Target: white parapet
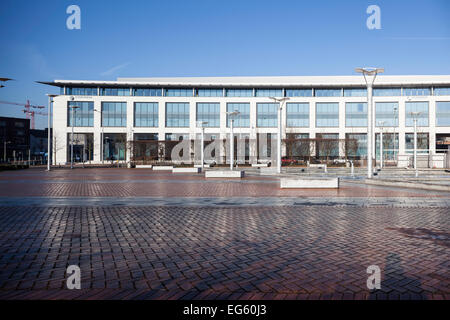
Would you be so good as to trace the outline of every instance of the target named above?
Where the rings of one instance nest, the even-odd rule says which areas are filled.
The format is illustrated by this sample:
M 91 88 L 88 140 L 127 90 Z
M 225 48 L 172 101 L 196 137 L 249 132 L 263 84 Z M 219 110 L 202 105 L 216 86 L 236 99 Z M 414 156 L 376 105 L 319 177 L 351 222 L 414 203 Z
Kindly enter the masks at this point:
M 174 168 L 172 169 L 172 173 L 201 173 L 201 168 L 198 168 L 186 167 L 184 168 Z
M 173 166 L 153 166 L 153 168 L 152 169 L 156 171 L 169 171 L 173 170 Z
M 234 171 L 228 170 L 211 170 L 205 172 L 205 178 L 240 178 L 244 177 L 245 173 L 245 171 L 233 170 Z
M 339 178 L 327 178 L 321 179 L 317 178 L 313 179 L 300 179 L 286 178 L 282 178 L 280 182 L 280 188 L 339 188 Z
M 150 169 L 154 166 L 152 165 L 136 165 L 135 168 L 146 168 Z

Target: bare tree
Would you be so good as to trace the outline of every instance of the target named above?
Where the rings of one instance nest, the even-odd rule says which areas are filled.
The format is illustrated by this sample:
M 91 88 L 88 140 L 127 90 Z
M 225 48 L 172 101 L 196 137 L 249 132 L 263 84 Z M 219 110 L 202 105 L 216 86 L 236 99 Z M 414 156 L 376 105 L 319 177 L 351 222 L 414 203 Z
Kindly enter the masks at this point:
M 64 141 L 62 137 L 61 136 L 54 133 L 53 136 L 53 142 L 51 147 L 53 152 L 53 162 L 52 160 L 53 165 L 56 165 L 56 156 L 57 152 L 63 149 L 64 149 Z M 48 149 L 48 156 L 50 156 L 50 153 Z

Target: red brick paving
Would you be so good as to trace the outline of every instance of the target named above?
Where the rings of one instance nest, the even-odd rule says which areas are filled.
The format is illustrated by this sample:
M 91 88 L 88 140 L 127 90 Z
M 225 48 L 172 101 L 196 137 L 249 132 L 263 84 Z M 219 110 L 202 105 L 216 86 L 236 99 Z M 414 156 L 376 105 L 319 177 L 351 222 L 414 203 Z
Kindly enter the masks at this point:
M 261 299 L 450 299 L 449 258 L 450 242 L 448 208 L 396 208 L 388 210 L 377 208 L 281 207 L 212 208 L 150 207 L 59 207 L 49 208 L 15 207 L 0 207 L 0 299 Z M 70 264 L 80 265 L 82 275 L 82 290 L 65 290 L 65 269 Z M 369 291 L 366 287 L 366 267 L 377 264 L 382 272 L 381 290 Z
M 201 175 L 176 175 L 166 172 L 155 172 L 144 169 L 94 169 L 56 170 L 49 172 L 38 170 L 26 170 L 15 172 L 5 172 L 0 175 L 0 191 L 0 196 L 10 196 L 81 197 L 89 196 L 98 197 L 143 197 L 147 196 L 158 197 L 443 197 L 447 194 L 404 189 L 386 189 L 378 187 L 361 185 L 344 185 L 337 189 L 312 189 L 300 190 L 279 188 L 279 182 L 276 178 L 255 176 L 247 177 L 242 180 L 255 182 L 244 183 L 228 182 L 224 180 L 209 180 L 205 183 L 205 178 Z

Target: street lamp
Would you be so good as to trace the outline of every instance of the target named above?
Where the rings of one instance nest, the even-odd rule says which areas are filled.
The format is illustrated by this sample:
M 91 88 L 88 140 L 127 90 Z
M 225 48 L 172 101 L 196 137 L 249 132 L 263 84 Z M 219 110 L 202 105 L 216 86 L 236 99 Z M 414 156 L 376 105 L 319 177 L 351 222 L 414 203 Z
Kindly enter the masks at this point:
M 68 107 L 71 108 L 72 120 L 71 122 L 72 126 L 71 141 L 71 169 L 73 169 L 73 152 L 74 134 L 75 116 L 75 110 L 81 107 L 73 105 Z
M 414 158 L 413 162 L 414 160 L 415 177 L 418 177 L 417 158 L 417 124 L 418 116 L 422 113 L 417 111 L 415 112 L 410 112 L 410 114 L 413 118 L 414 126 L 414 154 L 413 152 Z
M 230 168 L 231 172 L 233 170 L 234 160 L 234 138 L 233 127 L 234 119 L 233 117 L 238 115 L 241 113 L 237 110 L 233 111 L 235 112 L 227 112 L 227 114 L 230 118 Z
M 383 127 L 385 123 L 385 121 L 379 121 L 378 124 L 380 128 L 380 169 L 384 168 L 383 167 Z
M 199 125 L 201 126 L 201 168 L 203 172 L 204 164 L 204 136 L 205 126 L 209 123 L 206 121 L 199 121 L 198 124 Z
M 289 97 L 277 98 L 273 97 L 269 97 L 269 99 L 273 100 L 274 102 L 279 104 L 278 111 L 278 123 L 277 152 L 278 152 L 277 157 L 277 173 L 281 174 L 281 144 L 282 128 L 282 124 L 281 113 L 283 105 L 288 99 L 289 101 Z
M 50 171 L 51 168 L 50 167 L 51 145 L 51 136 L 50 132 L 51 122 L 51 107 L 53 100 L 53 98 L 57 96 L 58 95 L 52 94 L 47 94 L 48 98 L 48 134 L 47 153 L 47 171 Z
M 394 139 L 394 160 L 397 165 L 398 161 L 397 163 L 396 153 L 397 147 L 396 137 L 396 133 L 395 128 L 397 124 L 397 107 L 394 107 Z
M 102 162 L 103 165 L 104 163 L 104 155 L 103 151 L 104 145 L 103 147 L 104 140 L 103 142 L 104 138 L 104 127 L 101 122 L 101 127 L 102 131 L 101 135 L 100 150 Z M 101 117 L 101 111 L 100 111 L 96 109 L 94 109 L 94 112 L 98 112 L 100 115 Z
M 372 160 L 373 146 L 373 93 L 372 91 L 374 82 L 376 78 L 377 74 L 385 72 L 383 68 L 373 68 L 370 67 L 366 68 L 355 68 L 355 72 L 363 74 L 367 89 L 368 109 L 368 122 L 367 145 L 367 155 L 368 159 L 367 168 L 367 175 L 369 179 L 373 176 Z

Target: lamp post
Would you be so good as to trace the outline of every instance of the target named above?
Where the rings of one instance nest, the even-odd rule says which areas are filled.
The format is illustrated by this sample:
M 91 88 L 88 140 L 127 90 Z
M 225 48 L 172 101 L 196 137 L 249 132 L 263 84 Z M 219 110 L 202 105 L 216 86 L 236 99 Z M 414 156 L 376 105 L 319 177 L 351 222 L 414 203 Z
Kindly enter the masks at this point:
M 12 143 L 10 141 L 6 141 L 6 137 L 5 135 L 4 148 L 4 161 L 6 164 L 6 153 L 7 155 L 6 148 L 7 144 L 8 144 Z
M 51 124 L 51 108 L 53 100 L 53 98 L 57 96 L 58 95 L 52 94 L 47 94 L 48 98 L 48 132 L 47 151 L 47 171 L 50 171 L 51 167 L 50 163 L 51 149 L 51 136 L 50 132 Z
M 205 125 L 209 124 L 208 123 L 207 121 L 202 121 L 197 123 L 201 125 L 201 168 L 203 172 L 204 164 L 204 137 Z
M 282 124 L 281 113 L 283 105 L 288 99 L 289 101 L 289 97 L 277 98 L 273 97 L 269 97 L 269 99 L 273 100 L 274 102 L 279 104 L 278 111 L 278 122 L 277 149 L 277 153 L 278 151 L 277 158 L 277 173 L 281 174 L 281 144 L 282 128 Z
M 380 121 L 378 122 L 380 129 L 380 169 L 384 168 L 383 167 L 383 152 L 384 154 L 383 145 L 383 127 L 385 123 L 385 121 Z
M 367 175 L 369 179 L 373 177 L 373 166 L 372 162 L 373 144 L 373 90 L 372 92 L 374 82 L 376 78 L 377 74 L 385 72 L 383 68 L 374 68 L 368 67 L 370 68 L 355 68 L 355 72 L 363 74 L 367 89 L 368 109 L 368 122 L 367 145 Z
M 396 151 L 397 149 L 396 137 L 396 133 L 395 128 L 397 124 L 397 107 L 394 107 L 394 130 L 393 128 L 394 134 L 394 160 L 397 165 Z
M 415 171 L 415 177 L 418 177 L 417 158 L 417 126 L 418 116 L 422 113 L 421 112 L 414 112 L 410 112 L 410 114 L 413 118 L 414 126 L 414 147 L 413 156 L 414 158 L 413 163 Z
M 73 152 L 74 134 L 75 116 L 75 110 L 79 108 L 79 106 L 72 105 L 68 107 L 71 108 L 72 119 L 71 120 L 72 124 L 71 122 L 72 126 L 71 139 L 71 167 L 69 168 L 73 169 Z
M 100 143 L 100 155 L 102 160 L 102 164 L 104 164 L 104 155 L 103 151 L 104 145 L 103 147 L 104 141 L 104 128 L 102 124 L 101 125 L 101 130 L 102 128 Z M 101 111 L 94 109 L 94 112 L 98 112 L 100 115 L 101 117 Z
M 236 110 L 232 112 L 227 112 L 227 115 L 230 116 L 230 168 L 231 172 L 233 170 L 234 162 L 234 135 L 233 130 L 234 116 L 236 116 L 240 114 L 241 113 L 237 110 Z

